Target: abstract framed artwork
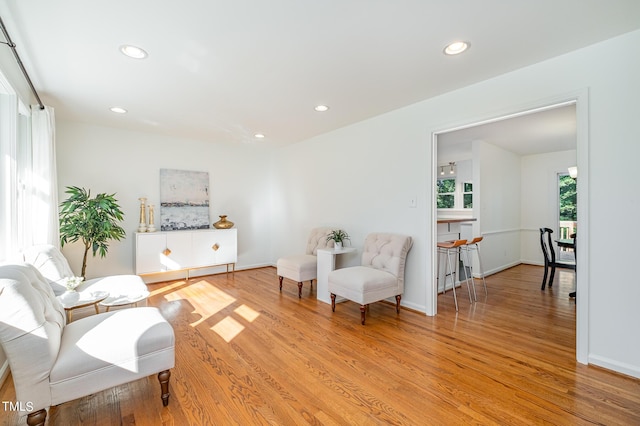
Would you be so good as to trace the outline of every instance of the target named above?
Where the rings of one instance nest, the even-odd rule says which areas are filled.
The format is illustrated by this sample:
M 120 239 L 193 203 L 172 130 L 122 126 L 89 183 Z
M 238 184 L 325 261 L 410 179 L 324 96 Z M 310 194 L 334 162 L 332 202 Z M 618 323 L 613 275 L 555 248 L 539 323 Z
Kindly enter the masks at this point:
M 209 172 L 188 171 L 171 169 L 160 169 L 160 199 L 161 231 L 204 229 L 209 228 Z

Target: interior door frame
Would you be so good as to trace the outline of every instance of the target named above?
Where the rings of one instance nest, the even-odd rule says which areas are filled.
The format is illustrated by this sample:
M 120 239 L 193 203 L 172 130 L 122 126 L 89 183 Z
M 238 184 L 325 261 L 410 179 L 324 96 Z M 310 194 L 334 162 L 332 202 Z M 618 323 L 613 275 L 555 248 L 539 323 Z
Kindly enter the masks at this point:
M 582 265 L 576 273 L 576 290 L 579 295 L 576 299 L 576 360 L 583 364 L 588 364 L 589 310 L 589 256 L 589 167 L 589 92 L 587 87 L 576 91 L 531 103 L 507 108 L 504 113 L 496 115 L 489 115 L 454 126 L 444 126 L 431 132 L 430 144 L 431 158 L 430 192 L 431 206 L 431 236 L 425 239 L 430 242 L 430 247 L 436 247 L 437 239 L 437 195 L 434 189 L 437 170 L 437 141 L 438 135 L 542 111 L 573 103 L 576 107 L 576 149 L 577 165 L 580 176 L 577 201 L 578 206 L 577 217 L 580 222 L 581 234 L 578 240 L 576 264 Z M 431 282 L 427 287 L 425 306 L 427 315 L 437 315 L 437 250 L 432 250 L 430 269 Z

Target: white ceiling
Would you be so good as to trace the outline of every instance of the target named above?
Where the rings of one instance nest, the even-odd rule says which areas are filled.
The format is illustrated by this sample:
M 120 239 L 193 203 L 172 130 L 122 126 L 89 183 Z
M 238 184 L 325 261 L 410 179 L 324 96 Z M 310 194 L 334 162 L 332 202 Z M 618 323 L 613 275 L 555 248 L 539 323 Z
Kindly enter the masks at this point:
M 636 0 L 388 0 L 235 0 L 173 0 L 1 0 L 0 14 L 44 103 L 54 107 L 58 118 L 215 142 L 266 144 L 276 146 L 292 143 L 516 69 L 640 28 L 640 1 Z M 448 42 L 461 39 L 471 42 L 471 48 L 463 55 L 447 58 L 441 51 Z M 119 53 L 119 45 L 134 44 L 147 50 L 150 56 L 144 60 L 133 60 Z M 115 105 L 127 108 L 129 114 L 115 115 L 108 110 Z M 330 105 L 330 111 L 319 114 L 312 109 L 318 103 Z M 265 140 L 255 141 L 252 134 L 265 133 Z
M 462 129 L 443 133 L 438 135 L 438 155 L 447 161 L 471 158 L 471 142 L 478 140 L 493 144 L 521 156 L 570 150 L 576 149 L 576 109 L 574 103 L 554 106 L 537 111 L 525 112 L 512 117 L 498 118 L 490 123 L 475 125 Z

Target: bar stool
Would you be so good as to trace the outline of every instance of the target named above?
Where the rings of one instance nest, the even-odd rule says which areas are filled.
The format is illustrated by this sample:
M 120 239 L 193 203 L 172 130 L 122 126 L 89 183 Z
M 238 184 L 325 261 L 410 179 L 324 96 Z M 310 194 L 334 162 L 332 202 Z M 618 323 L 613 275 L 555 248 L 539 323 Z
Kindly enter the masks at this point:
M 480 272 L 485 292 L 485 296 L 488 295 L 485 278 L 484 270 L 482 265 L 478 242 L 479 243 L 484 239 L 481 235 L 480 237 L 475 237 L 473 240 L 467 241 L 466 245 L 462 248 L 465 250 L 467 257 L 467 262 L 469 266 L 472 284 L 473 284 L 475 300 L 477 301 L 477 296 L 475 290 L 475 284 L 473 276 L 473 272 L 472 261 L 470 252 L 474 251 L 477 253 L 479 265 Z
M 467 244 L 467 240 L 452 240 L 454 241 L 439 242 L 437 243 L 438 255 L 443 254 L 447 256 L 447 264 L 445 264 L 445 282 L 443 288 L 443 294 L 446 293 L 446 277 L 451 274 L 452 280 L 452 286 L 456 311 L 458 311 L 458 306 L 455 288 L 455 278 L 457 269 L 459 266 L 458 257 L 461 253 L 461 248 Z M 469 294 L 470 302 L 473 303 L 470 286 L 468 280 L 466 269 L 464 269 L 465 279 Z M 456 269 L 454 269 L 451 259 L 451 255 L 454 255 L 456 260 Z M 438 268 L 440 264 L 440 256 L 438 256 Z M 438 272 L 438 280 L 439 278 L 439 270 Z M 448 268 L 449 273 L 446 272 Z

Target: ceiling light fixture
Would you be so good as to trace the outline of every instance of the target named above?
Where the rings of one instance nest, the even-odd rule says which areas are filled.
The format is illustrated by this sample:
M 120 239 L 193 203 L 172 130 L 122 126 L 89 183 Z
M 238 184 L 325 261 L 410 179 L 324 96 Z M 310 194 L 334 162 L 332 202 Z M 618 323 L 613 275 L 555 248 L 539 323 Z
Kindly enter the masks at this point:
M 444 175 L 445 174 L 444 171 L 444 166 L 441 166 L 440 169 L 440 175 Z
M 262 139 L 265 138 L 265 135 L 260 133 L 256 133 L 255 135 L 254 133 L 254 137 L 258 139 Z
M 451 43 L 444 48 L 444 53 L 447 55 L 456 55 L 461 53 L 465 51 L 470 47 L 470 43 L 462 41 L 459 41 Z
M 576 166 L 571 166 L 573 167 L 568 167 L 568 172 L 571 178 L 576 179 L 577 177 L 578 171 Z
M 123 114 L 127 113 L 127 110 L 123 108 L 119 107 L 111 107 L 110 110 L 111 111 L 118 114 Z
M 315 106 L 314 110 L 318 112 L 324 112 L 328 110 L 330 108 L 326 105 L 319 105 Z
M 146 51 L 136 46 L 130 45 L 124 45 L 120 46 L 120 51 L 125 55 L 132 58 L 137 59 L 143 59 L 147 57 L 148 55 Z
M 449 174 L 454 174 L 454 170 L 455 162 L 449 162 L 450 168 Z

